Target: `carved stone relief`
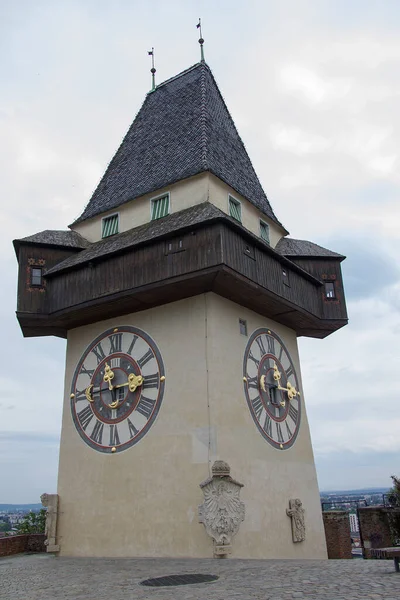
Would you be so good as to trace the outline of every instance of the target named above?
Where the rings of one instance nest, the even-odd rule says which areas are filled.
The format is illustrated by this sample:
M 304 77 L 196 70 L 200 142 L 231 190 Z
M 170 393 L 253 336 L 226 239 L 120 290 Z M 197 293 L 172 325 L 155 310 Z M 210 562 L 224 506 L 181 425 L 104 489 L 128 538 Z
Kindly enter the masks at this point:
M 47 552 L 58 552 L 60 549 L 59 545 L 56 544 L 56 533 L 58 510 L 58 504 L 59 496 L 56 494 L 47 494 L 45 493 L 41 495 L 41 501 L 43 506 L 47 508 L 46 516 L 45 531 L 46 540 L 45 541 Z
M 289 506 L 290 508 L 286 510 L 287 515 L 291 517 L 292 523 L 292 537 L 294 543 L 301 542 L 305 540 L 305 511 L 302 507 L 302 503 L 300 499 L 289 499 Z
M 245 507 L 244 503 L 240 501 L 240 489 L 244 486 L 230 477 L 230 467 L 225 461 L 215 461 L 212 468 L 212 476 L 200 484 L 204 495 L 204 500 L 203 504 L 199 506 L 199 522 L 204 524 L 207 534 L 213 539 L 214 545 L 214 557 L 226 557 L 231 551 L 232 537 L 237 534 L 239 527 L 245 516 Z

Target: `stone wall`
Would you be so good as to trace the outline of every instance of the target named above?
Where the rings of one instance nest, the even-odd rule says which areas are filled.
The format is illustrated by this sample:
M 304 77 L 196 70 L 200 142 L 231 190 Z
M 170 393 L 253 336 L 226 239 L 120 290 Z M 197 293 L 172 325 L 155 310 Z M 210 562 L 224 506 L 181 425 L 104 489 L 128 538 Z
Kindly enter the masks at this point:
M 25 534 L 23 535 L 18 535 L 0 538 L 0 557 L 27 552 L 45 552 L 46 550 L 44 543 L 45 541 L 45 534 Z
M 391 534 L 388 516 L 388 512 L 392 509 L 376 506 L 369 507 L 359 507 L 358 512 L 361 540 L 363 545 L 363 554 L 364 558 L 370 558 L 370 548 L 381 548 L 393 546 L 393 542 Z
M 325 531 L 328 555 L 328 559 L 351 559 L 352 557 L 351 537 L 349 516 L 347 511 L 327 511 L 322 513 Z

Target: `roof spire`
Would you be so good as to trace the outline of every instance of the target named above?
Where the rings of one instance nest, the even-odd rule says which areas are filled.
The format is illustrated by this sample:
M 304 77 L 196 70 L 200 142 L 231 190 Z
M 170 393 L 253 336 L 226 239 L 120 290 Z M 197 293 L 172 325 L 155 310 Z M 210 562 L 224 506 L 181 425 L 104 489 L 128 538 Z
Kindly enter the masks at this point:
M 156 86 L 155 83 L 155 76 L 156 70 L 154 64 L 154 48 L 152 48 L 151 51 L 148 51 L 148 55 L 152 56 L 152 66 L 151 70 L 152 76 L 152 90 L 150 91 L 154 91 Z
M 199 18 L 199 21 L 197 25 L 196 26 L 199 30 L 200 35 L 199 42 L 201 50 L 201 62 L 204 62 L 204 50 L 203 48 L 204 40 L 202 36 L 201 23 L 201 18 Z

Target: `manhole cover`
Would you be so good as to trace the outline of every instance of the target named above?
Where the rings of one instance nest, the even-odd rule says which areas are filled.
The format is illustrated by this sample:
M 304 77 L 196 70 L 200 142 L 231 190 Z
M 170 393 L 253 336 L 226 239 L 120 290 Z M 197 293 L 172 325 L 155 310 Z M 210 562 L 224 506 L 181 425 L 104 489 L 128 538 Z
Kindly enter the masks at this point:
M 157 587 L 166 586 L 173 586 L 195 584 L 214 581 L 218 579 L 219 577 L 215 575 L 207 574 L 185 574 L 181 575 L 172 575 L 155 578 L 148 579 L 141 582 L 141 585 Z

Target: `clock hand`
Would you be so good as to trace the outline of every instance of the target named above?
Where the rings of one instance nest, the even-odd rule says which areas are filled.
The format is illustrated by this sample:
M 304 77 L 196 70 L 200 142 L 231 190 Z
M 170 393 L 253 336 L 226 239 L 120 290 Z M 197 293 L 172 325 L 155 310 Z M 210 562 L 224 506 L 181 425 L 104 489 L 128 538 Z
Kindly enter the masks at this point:
M 103 380 L 106 383 L 108 383 L 109 390 L 111 391 L 113 390 L 113 386 L 111 382 L 111 381 L 114 377 L 114 373 L 111 369 L 109 365 L 106 362 L 105 369 Z
M 138 376 L 131 373 L 128 377 L 128 382 L 114 386 L 116 390 L 117 389 L 123 387 L 129 386 L 129 390 L 130 392 L 134 392 L 137 388 L 137 387 L 141 386 L 144 380 L 143 376 L 139 375 Z
M 286 391 L 288 396 L 288 399 L 291 400 L 298 395 L 300 396 L 300 394 L 296 389 L 295 387 L 290 384 L 290 382 L 287 383 L 287 388 L 281 387 L 279 384 L 277 389 L 281 391 Z

